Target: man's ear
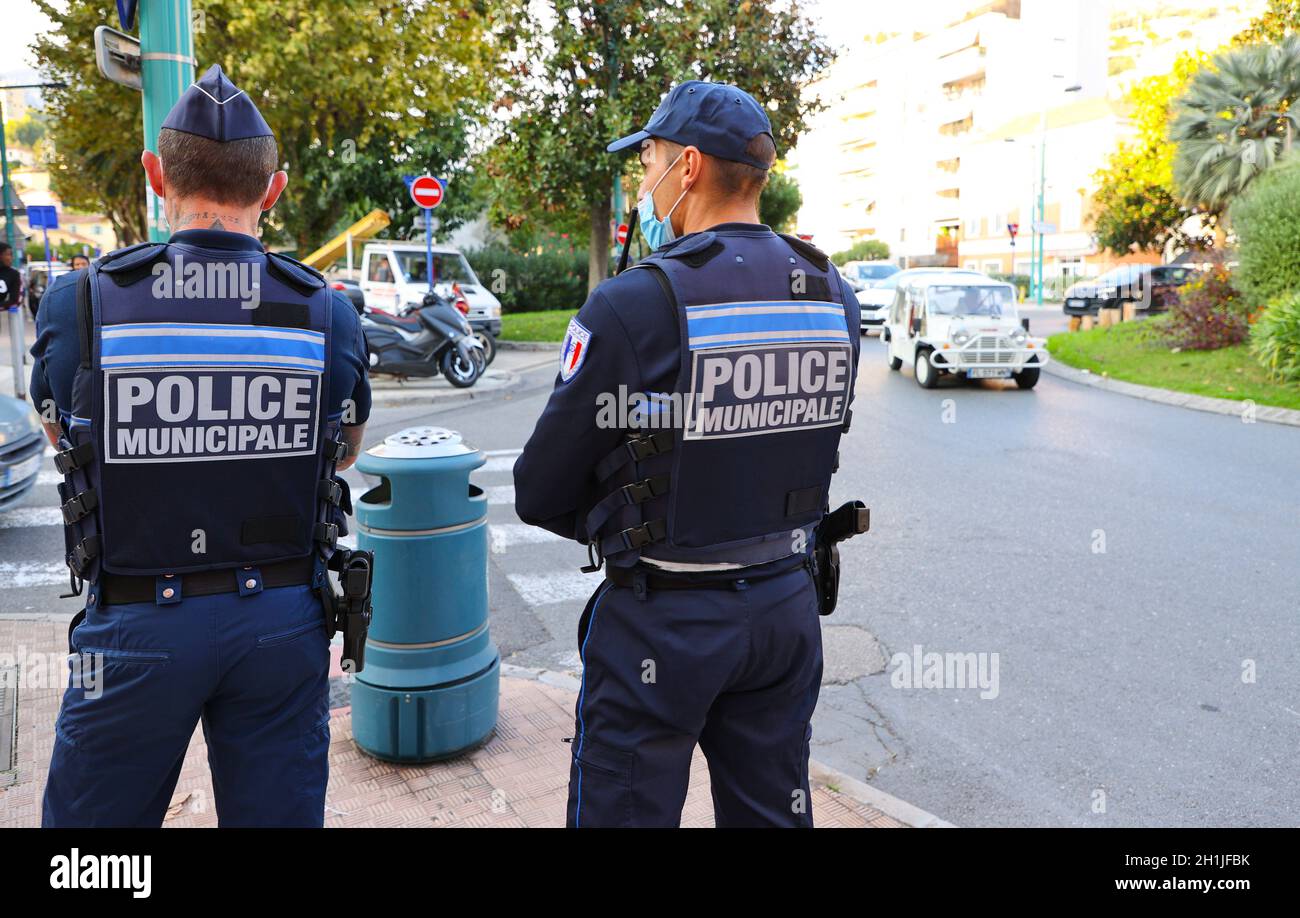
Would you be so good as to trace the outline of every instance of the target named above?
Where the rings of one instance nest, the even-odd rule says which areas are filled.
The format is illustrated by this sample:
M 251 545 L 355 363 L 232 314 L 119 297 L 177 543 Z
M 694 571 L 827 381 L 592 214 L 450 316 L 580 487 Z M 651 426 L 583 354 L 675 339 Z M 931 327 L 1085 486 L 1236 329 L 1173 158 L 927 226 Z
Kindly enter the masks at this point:
M 164 175 L 161 161 L 157 154 L 146 149 L 141 156 L 141 163 L 146 173 L 148 183 L 155 194 L 160 198 L 165 198 L 164 183 Z
M 286 187 L 288 180 L 287 172 L 282 170 L 276 172 L 272 175 L 264 198 L 259 208 L 263 211 L 267 211 L 272 208 Z
M 683 151 L 682 155 L 683 161 L 682 165 L 681 186 L 684 190 L 694 186 L 699 181 L 705 167 L 705 156 L 696 146 L 687 146 Z

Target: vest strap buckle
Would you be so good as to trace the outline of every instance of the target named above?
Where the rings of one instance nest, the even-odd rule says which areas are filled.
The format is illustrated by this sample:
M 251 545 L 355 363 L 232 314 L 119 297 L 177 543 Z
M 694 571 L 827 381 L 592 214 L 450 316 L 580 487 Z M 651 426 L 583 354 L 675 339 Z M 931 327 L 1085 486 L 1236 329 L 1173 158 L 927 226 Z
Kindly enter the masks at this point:
M 326 442 L 324 449 L 324 456 L 328 461 L 335 462 L 345 457 L 347 454 L 348 447 L 346 441 L 336 440 Z
M 87 537 L 75 545 L 69 555 L 69 565 L 79 578 L 83 577 L 88 568 L 90 562 L 98 556 L 100 551 L 100 541 L 98 533 Z
M 620 489 L 628 504 L 639 504 L 656 497 L 662 496 L 668 492 L 670 477 L 665 475 L 648 478 L 624 486 Z
M 341 485 L 336 481 L 332 479 L 324 479 L 319 482 L 317 492 L 318 498 L 334 506 L 339 506 L 343 495 L 343 490 Z
M 635 437 L 627 442 L 626 449 L 634 461 L 639 462 L 651 457 L 668 451 L 672 442 L 672 436 L 670 432 L 663 432 L 654 435 Z
M 95 453 L 93 443 L 87 442 L 56 453 L 54 457 L 54 463 L 60 474 L 65 476 L 72 472 L 83 468 L 93 460 Z
M 663 519 L 649 521 L 639 526 L 623 530 L 615 535 L 614 539 L 622 543 L 624 550 L 635 550 L 653 542 L 663 539 L 666 534 L 666 524 Z
M 64 503 L 61 508 L 65 525 L 73 525 L 90 514 L 98 505 L 97 492 L 92 488 L 75 495 Z
M 333 523 L 317 522 L 314 526 L 313 537 L 316 541 L 321 542 L 329 548 L 333 549 L 337 547 L 338 534 L 338 525 Z

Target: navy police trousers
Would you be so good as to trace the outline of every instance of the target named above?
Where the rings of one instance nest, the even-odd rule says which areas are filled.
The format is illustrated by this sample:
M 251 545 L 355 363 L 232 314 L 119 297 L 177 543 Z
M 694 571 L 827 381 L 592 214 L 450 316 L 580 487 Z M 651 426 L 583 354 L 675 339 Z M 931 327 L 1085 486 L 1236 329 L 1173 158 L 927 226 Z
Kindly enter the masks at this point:
M 163 822 L 196 724 L 202 721 L 219 822 L 223 826 L 322 826 L 328 768 L 329 722 L 328 693 L 329 650 L 321 601 L 307 585 L 265 589 L 245 596 L 233 593 L 187 598 L 173 604 L 137 603 L 87 609 L 86 619 L 72 632 L 73 669 L 56 727 L 55 744 L 43 801 L 43 826 L 158 826 Z M 199 797 L 190 807 L 211 806 Z
M 687 791 L 691 761 L 697 742 L 707 758 L 716 823 L 719 827 L 812 826 L 808 767 L 811 721 L 823 673 L 820 622 L 811 574 L 802 567 L 764 579 L 737 583 L 738 589 L 654 590 L 639 601 L 632 589 L 604 583 L 588 603 L 579 624 L 579 648 L 585 669 L 576 709 L 567 817 L 569 827 L 677 826 Z

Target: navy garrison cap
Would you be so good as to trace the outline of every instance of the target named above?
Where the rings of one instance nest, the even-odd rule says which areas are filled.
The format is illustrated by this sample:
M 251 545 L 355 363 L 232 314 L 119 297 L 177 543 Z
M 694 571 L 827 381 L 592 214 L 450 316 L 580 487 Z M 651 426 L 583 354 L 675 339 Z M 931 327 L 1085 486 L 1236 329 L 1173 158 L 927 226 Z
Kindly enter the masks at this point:
M 261 136 L 273 136 L 273 133 L 248 95 L 233 84 L 218 65 L 214 64 L 203 76 L 183 93 L 164 120 L 162 127 L 202 136 L 218 142 L 224 142 Z
M 773 136 L 770 121 L 759 103 L 745 91 L 727 84 L 688 80 L 672 88 L 659 105 L 644 129 L 608 144 L 607 152 L 615 152 L 636 146 L 649 137 L 661 138 L 685 146 L 694 146 L 706 154 L 766 169 L 771 165 L 746 155 L 746 147 L 753 138 L 764 133 Z

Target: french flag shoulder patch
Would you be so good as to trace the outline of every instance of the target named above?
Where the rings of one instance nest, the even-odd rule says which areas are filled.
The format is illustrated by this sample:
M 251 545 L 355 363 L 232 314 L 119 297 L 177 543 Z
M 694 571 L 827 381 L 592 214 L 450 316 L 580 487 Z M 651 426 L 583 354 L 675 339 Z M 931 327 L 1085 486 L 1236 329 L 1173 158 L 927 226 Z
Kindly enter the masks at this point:
M 561 350 L 561 361 L 560 370 L 561 380 L 567 384 L 578 372 L 585 361 L 590 347 L 591 332 L 574 317 L 569 323 Z

